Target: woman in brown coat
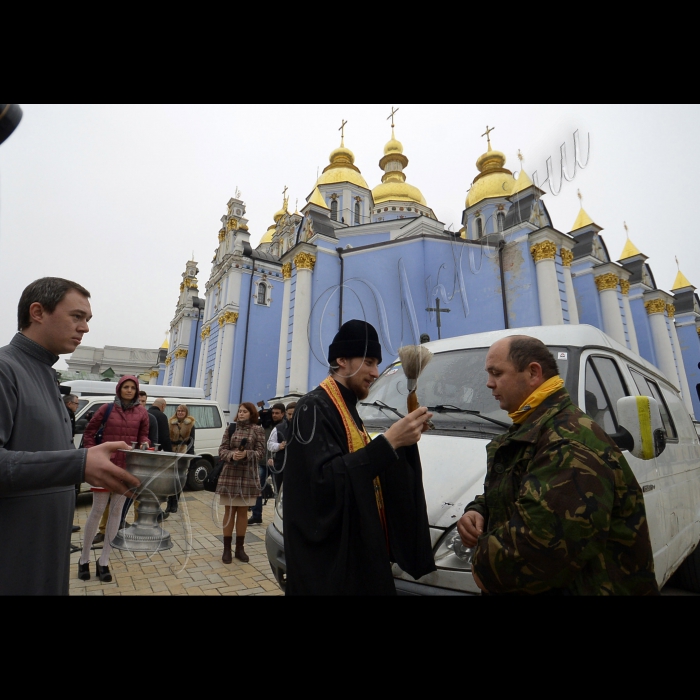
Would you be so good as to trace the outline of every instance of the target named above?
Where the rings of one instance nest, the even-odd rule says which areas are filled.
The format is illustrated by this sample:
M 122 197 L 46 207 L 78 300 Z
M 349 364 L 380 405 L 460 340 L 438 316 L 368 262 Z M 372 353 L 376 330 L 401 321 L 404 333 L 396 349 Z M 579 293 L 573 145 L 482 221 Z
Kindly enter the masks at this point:
M 244 549 L 244 539 L 247 527 L 248 508 L 254 504 L 261 491 L 258 470 L 258 466 L 265 453 L 265 434 L 259 423 L 258 411 L 253 404 L 247 402 L 241 404 L 238 411 L 236 424 L 231 424 L 225 432 L 219 450 L 219 456 L 225 463 L 218 481 L 216 492 L 220 497 L 220 504 L 225 506 L 223 526 L 224 546 L 222 561 L 227 564 L 232 562 L 231 546 L 235 520 L 236 538 L 235 557 L 244 562 L 248 562 L 249 558 Z
M 169 435 L 171 442 L 173 452 L 185 454 L 194 454 L 195 426 L 195 419 L 189 413 L 188 407 L 182 403 L 176 409 L 175 415 L 168 421 L 169 429 Z M 178 503 L 180 496 L 180 492 L 176 495 L 168 496 L 167 503 L 166 513 L 176 513 L 178 510 Z

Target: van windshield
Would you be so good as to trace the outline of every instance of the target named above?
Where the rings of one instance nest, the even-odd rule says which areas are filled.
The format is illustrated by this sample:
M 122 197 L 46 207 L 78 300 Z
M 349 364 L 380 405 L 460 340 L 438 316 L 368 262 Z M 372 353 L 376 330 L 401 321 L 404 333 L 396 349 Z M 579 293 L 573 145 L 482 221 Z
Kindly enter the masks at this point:
M 486 419 L 493 419 L 507 425 L 512 424 L 507 412 L 501 409 L 486 385 L 485 361 L 488 348 L 475 348 L 435 354 L 418 379 L 417 390 L 420 405 L 432 407 L 441 406 L 446 407 L 433 415 L 432 422 L 438 430 L 464 430 L 496 434 L 504 432 L 507 428 Z M 390 409 L 368 404 L 384 404 L 405 415 L 407 411 L 407 382 L 401 363 L 397 361 L 386 369 L 372 387 L 368 397 L 358 405 L 359 414 L 367 426 L 387 427 L 400 418 Z M 550 347 L 558 363 L 561 376 L 566 379 L 569 355 L 566 348 Z

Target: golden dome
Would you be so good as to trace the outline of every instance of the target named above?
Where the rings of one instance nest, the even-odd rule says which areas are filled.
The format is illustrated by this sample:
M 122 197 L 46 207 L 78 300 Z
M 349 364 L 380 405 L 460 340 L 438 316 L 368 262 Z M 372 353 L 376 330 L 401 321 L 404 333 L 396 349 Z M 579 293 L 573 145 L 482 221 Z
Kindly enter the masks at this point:
M 340 147 L 332 151 L 329 157 L 330 162 L 317 181 L 316 185 L 334 184 L 344 182 L 348 182 L 369 190 L 367 183 L 362 176 L 360 171 L 354 164 L 355 157 L 351 150 L 344 146 L 344 141 L 342 138 Z
M 394 137 L 394 130 L 392 126 L 392 136 L 385 146 L 384 151 L 384 157 L 380 160 L 379 165 L 385 172 L 382 178 L 382 183 L 374 188 L 372 192 L 374 203 L 378 204 L 389 201 L 399 201 L 415 203 L 427 206 L 426 201 L 418 188 L 407 183 L 403 168 L 407 167 L 409 160 L 403 153 L 403 145 Z
M 474 180 L 466 199 L 466 206 L 470 207 L 484 199 L 492 197 L 506 197 L 512 194 L 516 182 L 512 175 L 512 172 L 504 168 L 506 157 L 501 151 L 489 150 L 477 159 L 476 166 L 480 173 Z
M 390 173 L 388 177 L 384 182 L 373 189 L 372 193 L 375 205 L 388 201 L 402 201 L 418 203 L 427 207 L 426 201 L 418 188 L 405 182 L 397 177 L 403 173 Z
M 276 229 L 275 225 L 271 225 L 266 232 L 262 238 L 259 245 L 264 244 L 271 243 Z
M 167 336 L 166 337 L 163 343 L 160 347 L 160 349 L 169 349 L 169 342 Z
M 403 154 L 403 148 L 402 143 L 395 139 L 394 133 L 394 129 L 392 126 L 392 137 L 387 143 L 384 148 L 384 155 L 389 155 L 394 153 Z
M 274 214 L 273 218 L 276 223 L 282 218 L 289 213 L 288 210 L 288 200 L 285 198 L 283 202 L 283 206 L 279 211 Z

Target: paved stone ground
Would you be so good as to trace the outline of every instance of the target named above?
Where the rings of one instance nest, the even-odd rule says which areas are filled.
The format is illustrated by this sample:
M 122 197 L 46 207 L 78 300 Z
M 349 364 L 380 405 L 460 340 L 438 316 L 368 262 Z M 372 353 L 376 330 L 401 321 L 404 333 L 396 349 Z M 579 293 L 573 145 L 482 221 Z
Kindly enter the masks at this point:
M 272 574 L 265 551 L 264 537 L 266 528 L 272 520 L 274 504 L 272 500 L 263 508 L 263 525 L 248 526 L 244 545 L 251 562 L 245 564 L 234 558 L 231 565 L 222 564 L 223 540 L 221 523 L 224 508 L 213 508 L 214 494 L 204 491 L 184 491 L 178 512 L 169 516 L 163 526 L 171 535 L 174 545 L 172 549 L 157 554 L 133 553 L 112 549 L 109 565 L 113 578 L 112 583 L 101 583 L 95 574 L 95 563 L 102 551 L 100 545 L 91 552 L 91 580 L 81 581 L 77 576 L 79 552 L 71 554 L 70 595 L 105 596 L 177 595 L 202 596 L 274 596 L 283 595 Z M 74 523 L 81 526 L 81 530 L 72 536 L 72 543 L 81 547 L 84 526 L 93 501 L 88 493 L 79 496 Z

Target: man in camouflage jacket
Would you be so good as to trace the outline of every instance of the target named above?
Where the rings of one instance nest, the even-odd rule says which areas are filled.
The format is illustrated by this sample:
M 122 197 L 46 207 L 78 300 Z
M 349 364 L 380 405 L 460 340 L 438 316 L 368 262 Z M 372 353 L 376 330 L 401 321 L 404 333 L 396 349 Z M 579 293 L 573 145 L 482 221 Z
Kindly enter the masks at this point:
M 483 591 L 492 594 L 641 595 L 658 594 L 642 490 L 620 450 L 597 424 L 572 403 L 550 351 L 538 340 L 524 336 L 514 336 L 494 343 L 487 356 L 488 386 L 514 421 L 508 432 L 487 445 L 488 462 L 484 493 L 467 506 L 457 526 L 464 544 L 475 548 L 472 561 L 474 579 Z

